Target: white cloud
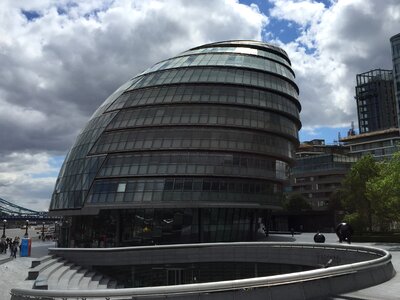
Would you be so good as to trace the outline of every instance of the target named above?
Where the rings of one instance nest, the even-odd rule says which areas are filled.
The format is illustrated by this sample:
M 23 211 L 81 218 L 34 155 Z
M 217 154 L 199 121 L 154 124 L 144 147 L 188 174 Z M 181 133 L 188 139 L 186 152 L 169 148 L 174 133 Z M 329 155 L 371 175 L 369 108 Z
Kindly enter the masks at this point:
M 0 98 L 1 107 L 0 116 L 7 115 L 7 118 L 0 118 L 0 126 L 4 129 L 0 133 L 0 142 L 6 146 L 0 152 L 27 150 L 44 151 L 42 150 L 64 151 L 72 144 L 73 138 L 93 112 L 111 92 L 128 79 L 157 62 L 192 47 L 208 42 L 230 39 L 260 39 L 263 26 L 268 23 L 268 18 L 260 13 L 256 5 L 247 6 L 232 0 L 219 1 L 203 0 L 192 1 L 174 0 L 131 1 L 126 0 L 114 1 L 83 1 L 75 3 L 66 0 L 60 1 L 0 1 L 0 8 Z M 9 140 L 6 133 L 14 129 L 15 135 Z M 30 13 L 31 19 L 26 18 Z
M 77 134 L 94 111 L 116 88 L 129 79 L 160 60 L 173 56 L 187 49 L 204 43 L 232 39 L 260 39 L 263 28 L 268 22 L 268 18 L 259 11 L 256 5 L 246 6 L 234 0 L 195 0 L 191 1 L 179 0 L 97 0 L 80 1 L 58 0 L 24 1 L 2 0 L 0 6 L 0 197 L 31 208 L 46 209 L 56 179 L 51 170 L 51 153 L 65 153 L 72 144 Z
M 59 168 L 52 163 L 52 159 L 49 154 L 45 153 L 29 154 L 31 153 L 11 153 L 0 157 L 0 197 L 6 200 L 14 203 L 18 205 L 36 210 L 47 210 L 50 201 L 51 193 L 54 187 L 55 181 L 54 173 L 55 175 Z
M 274 17 L 280 19 L 285 19 L 289 21 L 292 21 L 303 26 L 307 25 L 314 21 L 318 20 L 324 12 L 324 4 L 319 2 L 313 1 L 277 0 L 273 0 L 271 1 L 274 5 L 270 12 L 271 17 Z
M 355 78 L 357 74 L 377 68 L 392 69 L 389 37 L 400 31 L 398 24 L 400 23 L 400 2 L 396 0 L 381 1 L 367 0 L 341 0 L 333 2 L 330 7 L 324 7 L 314 1 L 273 0 L 274 5 L 271 15 L 279 19 L 297 23 L 301 30 L 300 36 L 294 41 L 287 44 L 280 43 L 288 52 L 297 76 L 297 82 L 300 88 L 300 97 L 303 108 L 301 116 L 303 124 L 307 127 L 314 127 L 331 126 L 335 127 L 350 126 L 350 121 L 357 121 L 357 115 L 354 97 Z
M 16 122 L 14 121 L 24 120 L 24 122 L 19 124 L 26 127 L 28 128 L 31 126 L 36 126 L 41 123 L 46 121 L 47 119 L 43 112 L 27 107 L 10 104 L 0 100 L 0 107 L 6 108 L 8 109 L 0 109 L 0 118 L 2 122 L 9 123 Z M 14 124 L 17 125 L 18 127 L 18 124 Z
M 318 127 L 310 126 L 306 126 L 302 128 L 302 131 L 311 136 L 319 137 L 318 136 Z
M 53 175 L 47 176 L 47 172 L 51 172 L 50 153 L 65 153 L 89 117 L 108 95 L 125 81 L 157 62 L 192 47 L 209 42 L 231 39 L 258 39 L 273 36 L 268 30 L 269 18 L 262 14 L 256 5 L 245 6 L 234 0 L 153 0 L 79 1 L 75 4 L 68 0 L 15 1 L 5 0 L 0 2 L 0 115 L 0 186 L 0 196 L 10 200 L 16 199 L 28 205 L 27 199 L 33 199 L 39 207 L 46 208 L 55 180 Z M 400 14 L 400 4 L 398 0 L 377 1 L 371 0 L 340 0 L 327 7 L 317 1 L 295 0 L 273 0 L 274 7 L 271 11 L 271 17 L 288 21 L 289 26 L 298 27 L 300 35 L 295 41 L 286 44 L 280 43 L 289 54 L 297 77 L 303 109 L 301 117 L 305 129 L 332 126 L 344 126 L 356 119 L 354 95 L 355 75 L 374 68 L 391 68 L 389 36 L 399 32 Z M 31 13 L 35 18 L 28 20 L 22 11 Z

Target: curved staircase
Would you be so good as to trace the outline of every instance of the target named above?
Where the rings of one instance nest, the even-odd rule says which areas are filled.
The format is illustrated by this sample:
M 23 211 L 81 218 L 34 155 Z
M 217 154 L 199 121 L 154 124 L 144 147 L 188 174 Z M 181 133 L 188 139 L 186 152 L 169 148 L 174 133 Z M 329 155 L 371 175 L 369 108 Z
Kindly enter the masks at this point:
M 123 286 L 119 285 L 116 281 L 95 271 L 89 270 L 60 258 L 56 256 L 45 256 L 32 262 L 32 266 L 28 274 L 28 280 L 34 280 L 33 289 L 56 290 L 87 290 L 110 289 L 123 288 Z

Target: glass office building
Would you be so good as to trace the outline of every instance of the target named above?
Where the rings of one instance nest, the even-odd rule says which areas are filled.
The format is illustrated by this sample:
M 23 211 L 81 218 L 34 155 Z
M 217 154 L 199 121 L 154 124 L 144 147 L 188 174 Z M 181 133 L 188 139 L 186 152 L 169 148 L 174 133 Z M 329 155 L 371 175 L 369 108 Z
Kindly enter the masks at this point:
M 394 85 L 395 91 L 397 112 L 398 116 L 398 124 L 400 124 L 400 33 L 391 37 L 390 41 L 391 43 L 392 54 L 393 70 Z
M 300 129 L 298 91 L 290 61 L 285 51 L 270 44 L 253 41 L 225 41 L 199 46 L 157 64 L 126 82 L 98 108 L 79 135 L 67 156 L 58 177 L 50 206 L 50 214 L 64 217 L 62 246 L 90 247 L 180 243 L 254 240 L 261 227 L 267 226 L 271 210 L 281 208 L 282 188 L 294 159 Z
M 392 70 L 375 69 L 361 74 L 357 74 L 356 78 L 357 82 L 355 99 L 357 103 L 359 130 L 360 134 L 364 133 L 396 127 L 398 126 L 398 122 L 393 83 L 393 74 Z

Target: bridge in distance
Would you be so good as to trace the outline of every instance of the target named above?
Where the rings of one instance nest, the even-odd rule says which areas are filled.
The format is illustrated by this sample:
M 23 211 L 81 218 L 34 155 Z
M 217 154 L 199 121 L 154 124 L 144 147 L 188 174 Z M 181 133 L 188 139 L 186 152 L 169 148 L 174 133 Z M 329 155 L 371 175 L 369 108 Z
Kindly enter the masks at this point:
M 50 220 L 57 220 L 60 218 L 54 217 L 49 217 L 47 211 L 37 211 L 20 206 L 14 203 L 8 201 L 0 197 L 0 218 L 8 221 L 17 220 L 42 221 L 41 220 L 45 221 Z

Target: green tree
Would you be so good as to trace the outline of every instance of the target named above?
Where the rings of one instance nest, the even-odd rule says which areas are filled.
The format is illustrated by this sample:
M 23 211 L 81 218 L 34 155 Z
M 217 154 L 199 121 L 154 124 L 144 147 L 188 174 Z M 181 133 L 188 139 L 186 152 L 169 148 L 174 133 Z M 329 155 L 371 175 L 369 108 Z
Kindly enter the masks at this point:
M 337 190 L 333 191 L 329 197 L 329 210 L 334 211 L 340 211 L 344 210 L 343 203 L 342 205 L 343 194 L 343 190 L 341 189 L 335 189 Z
M 350 218 L 357 222 L 359 229 L 368 230 L 372 230 L 373 220 L 373 210 L 371 201 L 367 194 L 367 183 L 378 176 L 379 172 L 379 166 L 375 161 L 371 155 L 364 156 L 354 164 L 345 178 L 342 185 L 342 204 Z
M 400 152 L 396 152 L 390 160 L 384 162 L 380 165 L 379 176 L 373 178 L 367 182 L 366 188 L 367 196 L 371 201 L 371 205 L 381 230 L 387 230 L 393 221 L 400 221 Z
M 310 210 L 311 208 L 310 204 L 308 202 L 305 197 L 298 193 L 294 193 L 287 196 L 283 203 L 283 206 L 285 210 L 292 212 L 297 212 L 306 210 Z

